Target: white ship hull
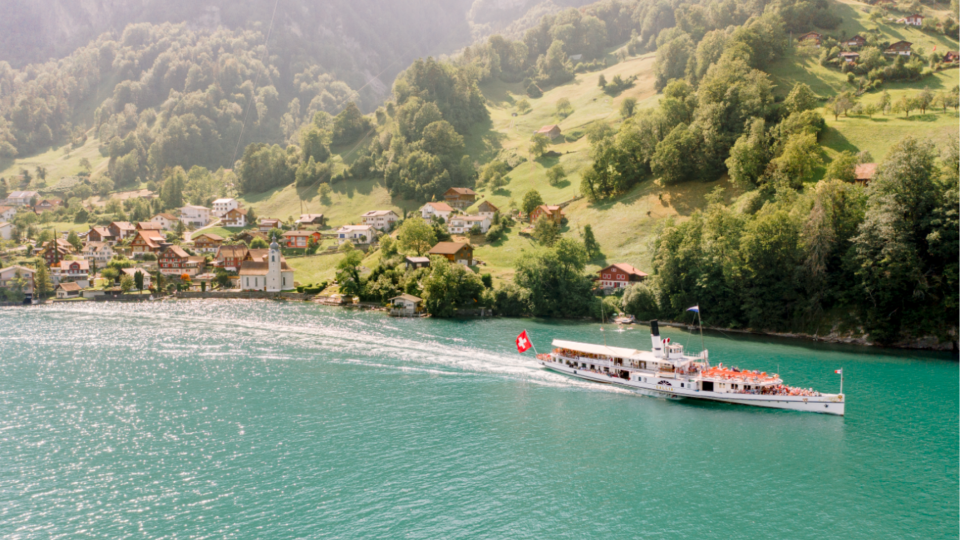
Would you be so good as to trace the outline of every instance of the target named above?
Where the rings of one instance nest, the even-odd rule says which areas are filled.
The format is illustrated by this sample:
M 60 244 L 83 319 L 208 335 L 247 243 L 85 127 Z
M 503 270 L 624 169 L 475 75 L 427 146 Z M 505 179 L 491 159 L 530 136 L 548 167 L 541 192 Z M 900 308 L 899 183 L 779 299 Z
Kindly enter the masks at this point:
M 845 407 L 844 396 L 836 394 L 822 394 L 818 396 L 798 396 L 751 394 L 704 391 L 697 389 L 695 378 L 649 372 L 648 374 L 637 373 L 631 374 L 629 379 L 567 365 L 566 363 L 539 359 L 540 364 L 550 370 L 586 380 L 630 389 L 642 394 L 671 399 L 695 399 L 735 404 L 843 416 Z

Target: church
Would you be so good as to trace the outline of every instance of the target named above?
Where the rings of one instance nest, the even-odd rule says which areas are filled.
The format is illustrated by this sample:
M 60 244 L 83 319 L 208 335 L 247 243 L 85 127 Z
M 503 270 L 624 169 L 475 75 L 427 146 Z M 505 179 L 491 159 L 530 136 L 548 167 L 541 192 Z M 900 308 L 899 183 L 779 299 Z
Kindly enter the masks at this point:
M 294 289 L 294 271 L 287 264 L 281 254 L 279 245 L 274 241 L 270 246 L 268 254 L 260 260 L 244 260 L 239 271 L 240 289 L 246 291 L 255 291 L 278 292 Z

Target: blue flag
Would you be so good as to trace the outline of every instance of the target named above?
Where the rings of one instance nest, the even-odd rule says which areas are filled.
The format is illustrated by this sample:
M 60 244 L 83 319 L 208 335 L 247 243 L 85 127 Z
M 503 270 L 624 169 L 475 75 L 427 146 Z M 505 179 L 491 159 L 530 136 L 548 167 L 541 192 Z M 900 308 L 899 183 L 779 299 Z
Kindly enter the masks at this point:
M 698 306 L 694 306 L 687 309 L 686 311 L 691 311 L 699 313 L 699 306 L 697 305 Z

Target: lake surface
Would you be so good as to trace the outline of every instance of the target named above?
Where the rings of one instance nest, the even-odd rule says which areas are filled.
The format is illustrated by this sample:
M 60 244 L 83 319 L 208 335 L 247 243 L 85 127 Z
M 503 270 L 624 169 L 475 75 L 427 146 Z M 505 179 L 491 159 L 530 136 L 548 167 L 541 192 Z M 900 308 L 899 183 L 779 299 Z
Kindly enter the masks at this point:
M 950 356 L 712 335 L 704 337 L 713 361 L 780 373 L 788 384 L 837 392 L 840 378 L 832 370 L 844 368 L 847 417 L 839 417 L 650 398 L 546 372 L 536 366 L 531 352 L 519 358 L 512 340 L 524 328 L 542 353 L 558 338 L 649 348 L 649 331 L 644 327 L 622 333 L 600 332 L 598 324 L 514 320 L 454 321 L 398 319 L 300 303 L 181 301 L 146 305 L 79 304 L 0 309 L 0 536 L 16 538 L 572 538 L 956 538 L 958 534 L 958 395 L 958 362 Z M 698 352 L 700 336 L 667 327 L 664 335 Z

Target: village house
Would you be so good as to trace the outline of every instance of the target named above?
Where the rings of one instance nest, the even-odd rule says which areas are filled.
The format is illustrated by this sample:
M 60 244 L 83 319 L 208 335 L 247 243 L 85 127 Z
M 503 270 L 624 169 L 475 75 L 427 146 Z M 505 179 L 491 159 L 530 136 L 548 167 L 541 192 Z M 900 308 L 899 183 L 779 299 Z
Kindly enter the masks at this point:
M 192 237 L 195 251 L 206 253 L 216 253 L 218 249 L 223 242 L 225 238 L 213 233 L 203 233 Z
M 162 231 L 154 230 L 139 230 L 131 244 L 131 252 L 135 255 L 139 254 L 152 253 L 156 254 L 169 245 Z
M 430 255 L 438 255 L 446 258 L 450 261 L 467 266 L 473 266 L 473 249 L 469 243 L 461 242 L 439 242 L 427 253 Z
M 181 246 L 171 245 L 162 251 L 158 258 L 158 265 L 160 273 L 166 275 L 178 275 L 186 274 L 190 276 L 198 275 L 205 262 L 204 257 L 196 256 L 190 256 Z
M 407 294 L 402 294 L 389 299 L 391 306 L 390 315 L 395 316 L 416 316 L 422 312 L 421 306 L 422 298 Z
M 99 265 L 104 265 L 113 258 L 114 253 L 110 243 L 106 242 L 89 241 L 83 246 L 82 255 L 86 261 L 95 263 Z
M 375 229 L 369 225 L 345 225 L 336 230 L 336 236 L 339 244 L 343 244 L 348 240 L 357 245 L 364 245 L 372 243 L 375 237 Z
M 45 212 L 51 211 L 55 211 L 60 204 L 59 201 L 45 199 L 38 202 L 34 207 L 34 211 L 39 214 Z
M 289 267 L 281 254 L 279 245 L 275 241 L 270 247 L 268 255 L 265 261 L 244 261 L 239 271 L 240 285 L 241 290 L 255 291 L 278 292 L 295 288 L 293 269 Z
M 247 224 L 247 209 L 235 208 L 226 212 L 222 219 L 224 227 L 245 227 Z
M 299 227 L 310 226 L 317 226 L 321 227 L 325 226 L 325 221 L 324 214 L 302 214 L 296 222 Z
M 866 43 L 866 39 L 862 36 L 858 34 L 846 40 L 841 42 L 841 45 L 848 48 L 858 48 L 863 47 Z
M 405 256 L 405 268 L 409 270 L 410 269 L 414 269 L 425 268 L 430 266 L 430 258 L 421 256 Z
M 543 135 L 552 140 L 560 136 L 562 131 L 558 125 L 545 125 L 536 131 L 535 134 L 539 135 Z
M 856 165 L 854 175 L 854 182 L 866 187 L 875 176 L 877 171 L 877 163 L 865 163 Z
M 0 221 L 11 221 L 16 214 L 17 208 L 13 206 L 0 206 Z
M 81 287 L 77 282 L 62 282 L 55 287 L 55 294 L 57 299 L 66 299 L 79 297 L 81 292 L 84 287 Z
M 39 198 L 39 193 L 35 191 L 12 191 L 4 201 L 5 205 L 14 206 L 31 206 L 32 202 L 33 201 Z
M 960 53 L 953 51 L 947 51 L 942 58 L 942 62 L 949 63 L 954 63 L 960 61 Z
M 277 219 L 269 218 L 261 218 L 259 222 L 259 227 L 258 227 L 260 231 L 266 233 L 275 228 L 278 229 L 281 227 L 281 220 Z
M 914 14 L 909 16 L 904 19 L 904 24 L 911 26 L 921 27 L 923 23 L 924 16 L 921 14 Z
M 9 240 L 13 237 L 14 225 L 10 223 L 4 222 L 0 222 L 0 240 Z
M 472 189 L 466 188 L 460 188 L 454 187 L 447 190 L 444 195 L 445 202 L 452 208 L 463 209 L 472 205 L 476 200 L 476 194 Z
M 22 279 L 25 281 L 23 291 L 26 294 L 32 294 L 34 290 L 34 278 L 36 271 L 32 268 L 16 265 L 0 269 L 0 287 L 7 289 L 11 288 L 15 286 L 15 280 Z
M 248 255 L 249 249 L 245 244 L 236 244 L 234 245 L 221 245 L 218 249 L 215 259 L 215 265 L 229 271 L 237 271 Z
M 808 32 L 798 37 L 798 42 L 803 45 L 811 45 L 819 48 L 821 44 L 822 39 L 822 35 L 816 32 Z
M 45 261 L 48 266 L 52 267 L 57 265 L 74 251 L 73 246 L 64 239 L 59 238 L 52 241 L 44 242 L 41 247 L 40 257 Z
M 146 222 L 141 222 L 137 223 L 136 228 L 137 231 L 147 230 L 160 231 L 165 230 L 161 223 L 150 221 Z
M 847 63 L 855 63 L 859 60 L 860 54 L 857 52 L 841 52 L 838 56 Z
M 128 238 L 132 238 L 136 236 L 137 229 L 134 225 L 128 222 L 111 222 L 107 227 L 110 235 L 118 241 L 122 241 Z
M 448 220 L 450 215 L 453 211 L 453 208 L 445 202 L 427 202 L 421 209 L 421 215 L 423 219 L 430 220 L 434 217 L 442 218 L 444 221 Z
M 482 216 L 474 215 L 453 215 L 448 222 L 448 232 L 451 234 L 470 234 L 474 226 L 479 227 L 480 233 L 486 233 L 489 229 L 490 223 L 490 219 Z
M 605 268 L 599 271 L 597 281 L 599 281 L 601 289 L 623 289 L 633 282 L 641 282 L 649 275 L 641 271 L 626 263 L 616 263 Z
M 177 217 L 171 214 L 167 213 L 159 213 L 151 219 L 151 222 L 159 225 L 161 229 L 166 230 L 171 230 L 176 224 L 179 221 Z
M 86 233 L 85 237 L 88 242 L 96 242 L 100 243 L 105 242 L 116 242 L 116 237 L 112 235 L 108 227 L 104 227 L 94 226 Z
M 561 207 L 556 205 L 540 205 L 531 212 L 529 217 L 529 221 L 531 224 L 535 223 L 540 217 L 545 216 L 554 223 L 559 226 L 562 222 L 563 218 L 563 213 Z
M 180 220 L 186 225 L 197 227 L 202 227 L 206 225 L 210 222 L 210 210 L 206 207 L 194 205 L 186 205 L 180 209 Z
M 309 247 L 310 241 L 313 240 L 318 243 L 321 241 L 322 236 L 320 232 L 314 231 L 298 231 L 286 231 L 282 236 L 283 240 L 282 241 L 287 248 L 305 248 Z
M 401 217 L 391 210 L 376 210 L 364 213 L 361 217 L 363 225 L 369 225 L 381 231 L 388 231 L 392 229 L 394 223 Z
M 261 248 L 250 248 L 247 252 L 243 260 L 246 261 L 263 262 L 267 262 L 267 257 L 269 253 L 269 249 Z
M 90 286 L 89 277 L 89 262 L 85 260 L 62 260 L 59 264 L 52 267 L 51 277 L 54 283 L 75 282 L 82 288 L 86 288 Z
M 905 41 L 899 41 L 890 45 L 884 52 L 884 54 L 889 55 L 893 55 L 910 56 L 912 51 L 912 43 Z
M 218 217 L 223 217 L 231 210 L 240 208 L 240 202 L 233 198 L 219 198 L 221 199 L 214 200 L 212 204 L 212 214 Z
M 499 210 L 498 208 L 488 201 L 483 201 L 478 207 L 478 215 L 490 218 L 492 222 L 493 217 Z
M 135 276 L 137 272 L 141 273 L 143 277 L 143 288 L 146 289 L 150 288 L 152 282 L 151 279 L 151 274 L 146 269 L 133 267 L 135 268 L 124 268 L 120 269 L 121 277 L 124 275 L 128 275 L 135 280 Z

